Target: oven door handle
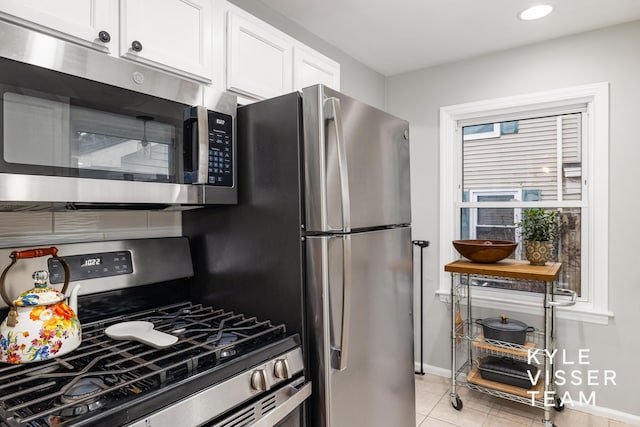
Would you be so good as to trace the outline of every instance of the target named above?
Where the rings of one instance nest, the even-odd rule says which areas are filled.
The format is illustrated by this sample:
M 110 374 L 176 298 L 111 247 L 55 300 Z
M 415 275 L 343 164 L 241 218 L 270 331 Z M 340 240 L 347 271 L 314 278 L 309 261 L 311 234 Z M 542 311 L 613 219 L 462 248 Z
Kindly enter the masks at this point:
M 311 395 L 312 387 L 312 383 L 308 382 L 298 389 L 296 386 L 289 386 L 287 392 L 288 398 L 273 410 L 255 422 L 252 426 L 255 427 L 271 427 L 282 420 L 299 406 Z

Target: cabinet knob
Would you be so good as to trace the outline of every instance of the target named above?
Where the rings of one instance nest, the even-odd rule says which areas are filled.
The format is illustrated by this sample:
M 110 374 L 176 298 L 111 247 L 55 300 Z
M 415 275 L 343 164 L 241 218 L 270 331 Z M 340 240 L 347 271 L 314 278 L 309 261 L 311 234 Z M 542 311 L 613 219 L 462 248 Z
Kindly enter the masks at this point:
M 142 45 L 139 41 L 135 40 L 131 43 L 131 49 L 136 52 L 138 52 L 142 51 L 143 46 Z
M 105 43 L 106 43 L 110 42 L 111 38 L 109 32 L 102 30 L 104 31 L 100 31 L 98 35 L 99 40 Z

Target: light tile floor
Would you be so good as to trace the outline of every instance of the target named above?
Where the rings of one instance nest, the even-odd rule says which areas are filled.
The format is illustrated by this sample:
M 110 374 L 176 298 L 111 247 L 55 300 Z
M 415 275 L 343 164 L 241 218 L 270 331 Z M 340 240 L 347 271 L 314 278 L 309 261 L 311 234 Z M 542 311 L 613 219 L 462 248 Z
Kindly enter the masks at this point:
M 535 427 L 543 425 L 542 420 L 543 410 L 497 398 L 464 388 L 459 388 L 458 393 L 463 403 L 462 411 L 458 411 L 453 408 L 449 396 L 449 379 L 434 375 L 427 374 L 423 376 L 416 375 L 416 426 L 424 427 Z M 566 408 L 562 412 L 552 411 L 552 421 L 559 427 L 631 427 L 631 424 L 592 415 Z

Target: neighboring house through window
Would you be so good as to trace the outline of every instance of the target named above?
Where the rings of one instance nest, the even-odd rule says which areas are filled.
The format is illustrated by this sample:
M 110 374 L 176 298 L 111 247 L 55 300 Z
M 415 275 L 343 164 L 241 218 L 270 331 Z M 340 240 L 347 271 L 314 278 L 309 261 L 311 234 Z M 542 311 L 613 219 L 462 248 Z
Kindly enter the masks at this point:
M 468 227 L 464 225 L 464 217 L 469 215 L 469 209 L 462 209 L 461 216 L 462 223 L 461 232 L 461 239 L 507 240 L 517 241 L 515 225 L 520 220 L 520 209 L 516 208 L 487 207 L 470 209 L 471 216 Z M 491 202 L 504 202 L 517 200 L 521 200 L 521 195 L 522 191 L 518 189 L 506 190 L 467 190 L 463 196 L 463 202 L 468 201 L 487 203 L 488 206 Z M 468 193 L 470 197 L 465 197 Z
M 513 258 L 524 259 L 524 247 L 515 227 L 523 209 L 541 207 L 560 211 L 561 233 L 555 247 L 556 259 L 563 264 L 558 286 L 578 291 L 580 302 L 566 316 L 604 323 L 608 321 L 607 278 L 608 272 L 606 263 L 595 263 L 595 259 L 607 259 L 608 105 L 608 84 L 593 85 L 441 108 L 441 259 L 443 264 L 458 257 L 448 242 L 455 239 L 513 240 L 521 242 Z M 536 284 L 483 281 L 478 300 L 489 306 L 500 306 L 502 302 L 519 303 L 519 310 L 533 312 L 540 306 L 535 293 L 543 290 Z M 449 291 L 448 277 L 443 273 L 439 292 L 445 296 Z

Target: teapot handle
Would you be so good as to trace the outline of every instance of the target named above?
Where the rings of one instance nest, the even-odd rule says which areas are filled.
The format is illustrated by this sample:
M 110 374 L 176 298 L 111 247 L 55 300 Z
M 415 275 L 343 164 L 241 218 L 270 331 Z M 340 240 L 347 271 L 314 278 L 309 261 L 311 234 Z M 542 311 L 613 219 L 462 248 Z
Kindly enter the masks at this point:
M 49 255 L 57 257 L 57 253 L 58 249 L 55 247 L 51 247 L 47 248 L 39 248 L 31 249 L 20 251 L 13 251 L 10 255 L 11 258 L 21 259 L 34 258 Z
M 67 264 L 63 258 L 57 256 L 58 249 L 55 247 L 51 247 L 47 248 L 38 248 L 19 251 L 14 251 L 10 254 L 11 262 L 5 269 L 0 277 L 0 295 L 4 301 L 9 307 L 13 306 L 13 303 L 6 292 L 5 285 L 5 277 L 10 268 L 20 259 L 35 258 L 50 255 L 59 261 L 62 266 L 65 273 L 65 278 L 63 287 L 60 293 L 65 294 L 69 284 L 70 272 Z

